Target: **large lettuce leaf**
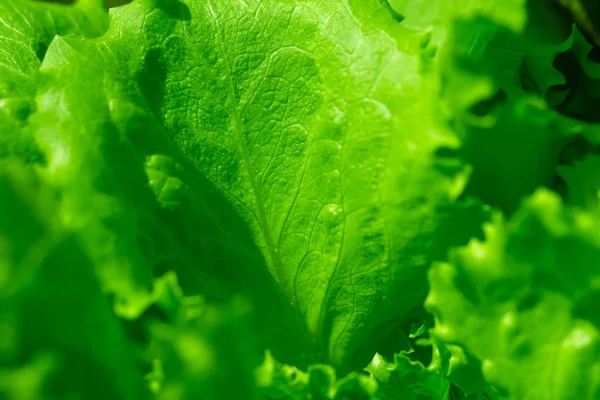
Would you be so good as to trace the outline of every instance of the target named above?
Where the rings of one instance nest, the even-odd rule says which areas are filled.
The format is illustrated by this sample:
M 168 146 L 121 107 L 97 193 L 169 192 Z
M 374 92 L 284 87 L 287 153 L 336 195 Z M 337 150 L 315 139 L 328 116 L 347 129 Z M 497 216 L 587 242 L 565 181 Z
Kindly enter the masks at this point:
M 51 45 L 41 67 L 45 80 L 37 96 L 38 113 L 29 120 L 49 160 L 43 174 L 64 192 L 60 209 L 64 222 L 76 229 L 89 222 L 98 232 L 86 232 L 90 248 L 104 264 L 101 275 L 112 269 L 130 269 L 130 283 L 143 283 L 142 274 L 153 269 L 175 269 L 186 292 L 199 291 L 220 300 L 242 291 L 252 299 L 266 345 L 295 363 L 330 362 L 340 369 L 350 369 L 355 355 L 362 366 L 376 350 L 372 348 L 357 349 L 369 335 L 385 335 L 380 325 L 403 315 L 422 301 L 426 288 L 424 277 L 437 224 L 435 209 L 460 194 L 461 166 L 437 168 L 435 152 L 441 146 L 455 145 L 436 121 L 435 102 L 439 81 L 422 66 L 423 35 L 399 27 L 384 3 L 367 0 L 352 2 L 202 2 L 139 2 L 111 11 L 111 26 L 103 37 L 91 40 L 57 38 Z M 111 274 L 103 279 L 109 290 L 127 297 L 130 289 Z M 156 257 L 144 260 L 136 243 L 141 235 Z M 103 252 L 116 240 L 124 244 L 112 250 L 108 266 Z

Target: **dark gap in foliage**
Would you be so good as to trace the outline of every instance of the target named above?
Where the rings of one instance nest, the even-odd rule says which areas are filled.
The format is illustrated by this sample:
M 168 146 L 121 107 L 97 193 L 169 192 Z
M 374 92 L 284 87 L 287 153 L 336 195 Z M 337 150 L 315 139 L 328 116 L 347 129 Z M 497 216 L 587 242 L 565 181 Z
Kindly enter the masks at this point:
M 148 51 L 144 60 L 144 65 L 139 77 L 139 86 L 150 108 L 157 120 L 163 121 L 161 110 L 165 94 L 165 85 L 167 76 L 167 72 L 163 60 L 163 49 L 155 48 Z
M 577 300 L 574 305 L 572 313 L 574 318 L 578 318 L 589 321 L 598 329 L 600 329 L 600 316 L 598 313 L 598 308 L 600 304 L 600 291 L 594 290 L 593 292 L 587 293 Z
M 434 317 L 424 309 L 423 305 L 418 305 L 410 311 L 402 318 L 395 318 L 383 322 L 373 330 L 368 336 L 370 339 L 367 343 L 356 350 L 350 362 L 353 367 L 347 371 L 338 369 L 338 374 L 344 375 L 352 370 L 358 371 L 362 371 L 361 368 L 369 364 L 376 352 L 389 362 L 393 362 L 395 355 L 402 352 L 407 352 L 410 359 L 421 363 L 426 366 L 430 364 L 433 358 L 433 349 L 429 341 L 429 336 L 427 330 L 434 326 Z M 427 328 L 423 333 L 416 336 L 411 335 L 416 328 L 423 325 Z
M 8 159 L 13 158 L 20 161 L 25 165 L 31 166 L 35 165 L 45 167 L 48 161 L 45 153 L 40 150 L 36 143 L 32 142 L 19 146 L 12 146 L 8 145 L 2 141 L 0 141 L 0 159 Z
M 445 146 L 444 147 L 440 147 L 436 149 L 435 153 L 435 157 L 444 158 L 454 158 L 458 156 L 458 154 L 457 149 Z
M 508 97 L 504 90 L 500 89 L 497 93 L 488 99 L 481 101 L 470 108 L 469 112 L 476 116 L 482 117 L 490 114 L 495 106 L 506 101 Z
M 34 51 L 39 62 L 41 63 L 45 57 L 46 54 L 49 47 L 49 43 L 42 42 L 38 42 L 34 44 Z
M 577 57 L 571 52 L 563 52 L 556 56 L 553 62 L 553 67 L 559 71 L 566 79 L 566 86 L 571 88 L 574 87 L 580 78 L 582 72 L 579 67 Z
M 48 166 L 47 165 L 48 161 L 46 154 L 36 147 L 34 150 L 33 148 L 31 152 L 26 155 L 24 160 L 26 165 L 38 165 L 44 167 Z
M 450 387 L 449 396 L 448 400 L 460 400 L 467 399 L 471 400 L 492 399 L 491 395 L 484 393 L 478 393 L 474 395 L 473 394 L 469 395 L 465 394 L 465 392 L 457 386 L 451 383 Z
M 559 165 L 572 165 L 575 161 L 579 161 L 583 159 L 588 155 L 592 153 L 599 153 L 599 147 L 586 139 L 584 135 L 576 135 L 572 140 L 563 150 L 560 156 L 559 161 Z
M 393 7 L 390 6 L 389 1 L 386 1 L 385 4 L 387 10 L 394 19 L 399 23 L 400 23 L 405 20 L 405 16 L 396 11 Z
M 442 158 L 449 159 L 456 158 L 458 155 L 457 149 L 445 146 L 444 147 L 440 147 L 436 149 L 435 153 L 435 157 L 438 158 Z
M 517 306 L 517 311 L 521 312 L 532 309 L 538 305 L 541 302 L 542 298 L 539 293 L 533 291 L 526 294 L 518 301 Z
M 434 326 L 434 320 L 433 315 L 427 312 L 421 304 L 411 310 L 396 330 L 404 337 L 406 341 L 405 348 L 398 348 L 394 349 L 390 348 L 378 352 L 387 360 L 393 360 L 394 354 L 404 350 L 411 350 L 409 357 L 411 360 L 419 362 L 426 366 L 430 364 L 433 358 L 433 348 L 429 343 L 429 337 L 428 330 Z M 423 325 L 427 328 L 423 334 L 416 336 L 412 336 L 413 327 Z M 422 341 L 425 343 L 420 343 Z
M 376 352 L 389 361 L 393 360 L 394 354 L 403 351 L 410 351 L 411 345 L 408 336 L 406 325 L 406 319 L 393 318 L 393 319 L 385 321 L 376 327 L 366 336 L 371 339 L 355 350 L 349 363 L 351 364 L 350 368 L 345 367 L 337 370 L 337 374 L 344 375 L 354 370 L 360 370 L 370 362 Z
M 483 241 L 485 237 L 482 225 L 490 219 L 489 211 L 482 207 L 482 203 L 472 198 L 466 193 L 464 193 L 453 206 L 439 207 L 436 211 L 440 218 L 440 222 L 437 229 L 438 235 L 436 235 L 432 244 L 431 256 L 433 260 L 440 261 L 448 261 L 448 249 L 466 245 L 473 237 Z
M 589 61 L 597 63 L 600 63 L 600 47 L 598 46 L 594 46 L 588 55 L 588 57 L 587 57 Z
M 436 170 L 445 175 L 449 177 L 454 177 L 458 173 L 464 168 L 464 162 L 460 157 L 458 153 L 457 149 L 453 149 L 448 147 L 441 147 L 436 150 L 434 160 L 434 166 Z M 421 198 L 422 201 L 426 201 L 426 199 Z
M 527 92 L 537 94 L 541 94 L 541 91 L 534 79 L 530 75 L 525 63 L 522 63 L 520 67 L 519 74 L 520 79 L 522 88 Z
M 556 193 L 560 195 L 564 202 L 565 199 L 566 200 L 568 193 L 568 189 L 567 185 L 565 181 L 561 176 L 557 174 L 555 178 L 555 180 L 554 184 L 552 188 Z
M 170 16 L 175 19 L 183 21 L 191 21 L 191 13 L 187 5 L 179 1 L 175 0 L 165 1 L 167 0 L 162 0 L 158 2 L 158 7 L 164 11 Z
M 435 169 L 446 176 L 453 177 L 462 170 L 464 166 L 464 162 L 460 158 L 457 149 L 444 146 L 436 149 L 434 156 L 434 163 Z
M 560 112 L 568 116 L 587 122 L 600 122 L 600 98 L 598 98 L 598 94 L 593 92 L 598 85 L 597 81 L 587 76 L 580 65 L 576 56 L 571 52 L 566 52 L 558 55 L 555 59 L 553 65 L 566 78 L 566 87 L 570 89 L 564 101 L 554 107 Z M 592 57 L 599 57 L 598 49 Z
M 125 332 L 128 337 L 135 342 L 140 343 L 146 343 L 148 340 L 148 321 L 172 322 L 170 316 L 160 307 L 155 304 L 153 304 L 146 310 L 143 313 L 138 319 L 134 320 L 120 319 Z
M 552 107 L 556 107 L 560 105 L 568 95 L 570 88 L 565 84 L 563 85 L 555 85 L 550 87 L 547 91 L 545 97 L 546 102 L 547 100 L 548 105 Z

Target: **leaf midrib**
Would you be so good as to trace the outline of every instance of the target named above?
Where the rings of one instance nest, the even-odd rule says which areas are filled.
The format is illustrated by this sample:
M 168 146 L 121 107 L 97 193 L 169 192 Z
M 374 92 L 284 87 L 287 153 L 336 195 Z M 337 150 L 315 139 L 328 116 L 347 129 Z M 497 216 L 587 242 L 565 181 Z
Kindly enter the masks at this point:
M 256 202 L 257 210 L 256 214 L 258 221 L 257 221 L 265 243 L 271 263 L 270 273 L 274 275 L 277 282 L 279 283 L 283 280 L 278 271 L 283 271 L 283 262 L 278 252 L 266 219 L 266 210 L 257 181 L 256 175 L 252 169 L 247 144 L 243 136 L 244 127 L 238 105 L 235 101 L 225 107 L 229 109 L 230 114 L 233 118 L 234 126 L 233 132 L 238 145 L 238 150 L 241 156 L 241 160 L 248 175 L 251 186 L 252 194 Z M 213 0 L 207 0 L 207 6 L 210 11 L 216 30 L 216 38 L 226 69 L 225 73 L 227 88 L 229 94 L 228 98 L 234 100 L 239 98 L 232 80 L 232 70 L 230 61 L 224 46 L 224 41 L 221 35 L 221 31 L 218 19 L 213 7 Z

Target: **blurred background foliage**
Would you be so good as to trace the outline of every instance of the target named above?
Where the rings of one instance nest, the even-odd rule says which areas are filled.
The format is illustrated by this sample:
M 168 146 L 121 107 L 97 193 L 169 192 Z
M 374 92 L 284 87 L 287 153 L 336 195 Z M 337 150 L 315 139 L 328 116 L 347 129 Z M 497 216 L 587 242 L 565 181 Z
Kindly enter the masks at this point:
M 545 0 L 552 2 L 557 2 L 570 11 L 580 28 L 586 33 L 593 38 L 596 44 L 600 45 L 600 1 L 596 0 Z M 104 0 L 107 8 L 115 7 L 129 3 L 132 0 Z M 74 2 L 76 0 L 39 0 L 42 1 L 69 4 Z
M 588 34 L 593 37 L 596 44 L 600 45 L 600 2 L 597 0 L 558 0 L 561 4 L 569 9 L 580 27 Z

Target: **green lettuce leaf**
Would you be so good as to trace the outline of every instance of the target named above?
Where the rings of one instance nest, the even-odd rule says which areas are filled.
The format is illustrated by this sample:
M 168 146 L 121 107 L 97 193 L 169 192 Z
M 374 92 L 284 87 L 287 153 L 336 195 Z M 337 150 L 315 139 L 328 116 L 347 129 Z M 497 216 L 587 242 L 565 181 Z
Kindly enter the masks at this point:
M 334 368 L 329 365 L 318 364 L 309 366 L 307 373 L 297 368 L 281 363 L 274 359 L 271 353 L 267 353 L 264 361 L 256 370 L 257 384 L 263 394 L 269 399 L 307 400 L 311 399 L 330 400 L 402 400 L 445 400 L 450 399 L 450 384 L 442 375 L 436 363 L 427 368 L 422 363 L 411 360 L 407 351 L 393 355 L 393 362 L 386 361 L 381 355 L 376 354 L 368 366 L 364 369 L 369 375 L 359 374 L 354 372 L 342 378 L 337 378 Z
M 399 27 L 384 2 L 366 0 L 351 2 L 307 2 L 295 5 L 278 2 L 195 2 L 139 1 L 111 11 L 111 27 L 103 37 L 91 40 L 58 38 L 52 42 L 41 68 L 45 79 L 37 95 L 38 112 L 29 121 L 49 160 L 43 175 L 63 192 L 60 210 L 65 225 L 84 230 L 90 253 L 95 253 L 105 289 L 113 293 L 133 311 L 149 284 L 148 272 L 176 271 L 186 293 L 202 292 L 211 299 L 224 300 L 243 291 L 254 305 L 257 330 L 266 346 L 298 366 L 324 361 L 344 370 L 366 363 L 376 349 L 362 346 L 365 339 L 381 332 L 380 325 L 400 317 L 421 302 L 426 290 L 425 272 L 432 255 L 431 245 L 438 222 L 435 209 L 458 196 L 464 181 L 460 163 L 440 168 L 435 152 L 441 146 L 453 147 L 454 141 L 439 125 L 434 111 L 439 82 L 422 67 L 423 35 Z
M 506 223 L 498 213 L 492 223 L 486 225 L 486 241 L 473 240 L 468 246 L 452 251 L 449 263 L 437 263 L 429 273 L 431 288 L 426 304 L 436 316 L 436 326 L 432 334 L 445 342 L 460 345 L 481 361 L 483 376 L 503 393 L 518 399 L 573 399 L 594 399 L 599 395 L 598 354 L 599 344 L 597 298 L 598 277 L 597 260 L 600 253 L 600 238 L 597 228 L 599 214 L 564 207 L 557 195 L 545 190 L 540 190 L 525 202 L 520 210 Z
M 597 174 L 597 171 L 600 170 L 600 158 L 597 154 L 592 154 L 579 161 L 575 161 L 572 165 L 558 166 L 558 172 L 565 182 L 567 190 L 566 196 L 569 203 L 575 205 L 590 208 L 594 208 L 598 206 L 600 191 L 600 179 Z
M 152 289 L 136 304 L 137 308 L 117 309 L 125 320 L 116 314 L 111 300 L 103 292 L 95 266 L 94 254 L 88 255 L 81 235 L 64 230 L 56 213 L 56 193 L 40 181 L 31 170 L 13 166 L 4 169 L 0 175 L 1 207 L 7 213 L 0 221 L 0 364 L 0 397 L 12 400 L 85 398 L 90 399 L 165 399 L 172 400 L 195 399 L 207 395 L 215 399 L 242 398 L 252 400 L 256 395 L 253 368 L 258 362 L 251 338 L 247 308 L 239 299 L 227 305 L 211 305 L 198 296 L 184 296 L 172 271 L 154 280 Z
M 255 381 L 252 371 L 258 360 L 253 356 L 254 350 L 251 340 L 247 306 L 238 299 L 226 305 L 207 304 L 201 296 L 184 296 L 173 273 L 168 273 L 154 282 L 154 289 L 144 313 L 136 324 L 145 325 L 147 330 L 144 359 L 152 364 L 152 370 L 145 376 L 154 399 L 175 400 L 196 399 L 208 396 L 215 399 L 232 399 L 236 398 L 252 400 L 256 398 Z
M 23 131 L 29 116 L 35 109 L 35 93 L 39 77 L 39 69 L 48 47 L 56 35 L 72 35 L 80 37 L 93 37 L 101 35 L 107 29 L 107 17 L 101 5 L 101 1 L 87 0 L 80 1 L 73 7 L 67 7 L 51 4 L 39 4 L 23 0 L 5 0 L 0 5 L 0 45 L 3 55 L 0 65 L 0 145 L 0 162 L 7 158 L 16 158 L 28 163 L 36 163 L 43 162 L 44 156 L 29 133 Z
M 83 250 L 77 237 L 61 229 L 52 212 L 55 194 L 29 173 L 19 168 L 10 168 L 0 174 L 1 207 L 4 213 L 0 221 L 0 322 L 2 337 L 0 348 L 0 373 L 3 377 L 0 387 L 0 397 L 11 399 L 101 398 L 136 399 L 145 391 L 134 353 L 120 324 L 113 314 L 110 302 L 103 294 L 96 278 L 92 261 Z

